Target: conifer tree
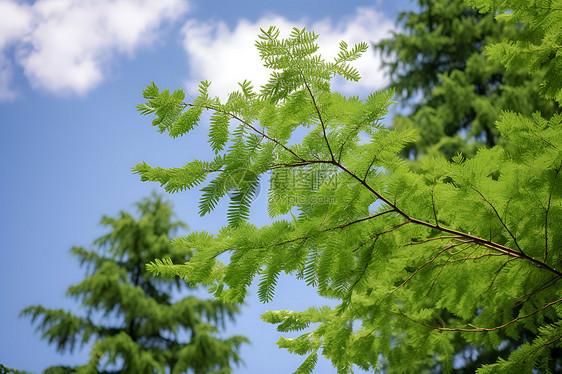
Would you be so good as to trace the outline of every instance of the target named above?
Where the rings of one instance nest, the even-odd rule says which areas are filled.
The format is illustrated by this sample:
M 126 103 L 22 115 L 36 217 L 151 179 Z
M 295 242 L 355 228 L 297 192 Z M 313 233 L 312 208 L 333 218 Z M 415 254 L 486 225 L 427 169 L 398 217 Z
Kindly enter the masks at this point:
M 29 374 L 15 369 L 9 368 L 1 364 L 0 365 L 0 374 Z
M 405 146 L 420 139 L 414 128 L 388 129 L 380 123 L 392 101 L 393 90 L 377 91 L 363 100 L 331 92 L 330 81 L 336 74 L 355 82 L 361 76 L 350 64 L 368 49 L 364 42 L 351 47 L 341 41 L 339 55 L 330 63 L 318 55 L 317 34 L 296 27 L 287 39 L 280 38 L 278 28 L 263 29 L 256 44 L 265 66 L 273 70 L 269 82 L 256 91 L 247 81 L 224 102 L 208 95 L 209 82 L 201 82 L 198 96 L 191 102 L 184 102 L 184 91 L 162 91 L 152 82 L 143 93 L 146 102 L 138 105 L 139 112 L 156 116 L 152 124 L 173 137 L 185 135 L 196 125 L 203 110 L 212 113 L 208 140 L 217 157 L 209 161 L 193 160 L 182 167 L 167 169 L 140 163 L 132 169 L 146 181 L 159 182 L 170 193 L 194 188 L 211 178 L 201 189 L 200 215 L 210 212 L 229 194 L 228 225 L 217 233 L 199 232 L 173 239 L 176 246 L 195 253 L 185 265 L 166 259 L 155 260 L 147 268 L 164 276 L 179 276 L 207 285 L 218 299 L 228 302 L 242 302 L 253 279 L 259 277 L 258 295 L 264 303 L 272 299 L 281 272 L 288 273 L 317 288 L 319 295 L 340 301 L 337 307 L 310 308 L 304 311 L 268 311 L 261 318 L 277 325 L 280 332 L 308 330 L 297 338 L 281 338 L 277 345 L 306 358 L 294 373 L 312 373 L 319 353 L 330 359 L 339 373 L 351 373 L 355 366 L 367 370 L 380 369 L 379 355 L 383 354 L 392 373 L 417 373 L 429 366 L 452 373 L 459 340 L 477 348 L 497 350 L 506 339 L 523 342 L 506 358 L 478 369 L 478 373 L 554 372 L 562 365 L 555 352 L 562 347 L 562 190 L 559 174 L 562 168 L 562 114 L 526 116 L 512 111 L 503 111 L 495 124 L 506 144 L 481 149 L 470 159 L 458 154 L 450 161 L 440 155 L 424 158 L 416 171 L 399 156 Z M 493 10 L 508 24 L 527 23 L 535 35 L 521 44 L 508 39 L 489 47 L 490 56 L 508 68 L 548 67 L 538 78 L 543 97 L 559 101 L 562 84 L 560 69 L 562 30 L 553 26 L 562 23 L 562 11 L 527 10 L 524 1 L 497 1 L 501 8 Z M 260 228 L 248 222 L 249 208 L 261 178 L 269 174 L 271 178 L 268 194 L 268 214 L 277 220 Z M 301 126 L 308 130 L 301 142 L 291 137 L 293 131 Z M 230 253 L 227 263 L 218 262 L 218 255 Z M 487 0 L 477 4 L 486 11 Z M 525 339 L 527 330 L 534 336 Z
M 494 124 L 502 110 L 513 110 L 527 116 L 538 110 L 548 117 L 561 108 L 556 102 L 538 95 L 539 83 L 545 71 L 539 62 L 532 75 L 522 66 L 506 70 L 500 62 L 489 59 L 485 52 L 486 46 L 508 37 L 513 40 L 523 39 L 529 31 L 527 27 L 512 27 L 496 20 L 493 13 L 481 13 L 460 0 L 416 0 L 419 9 L 400 13 L 398 20 L 403 29 L 394 33 L 391 38 L 379 42 L 375 47 L 387 57 L 385 64 L 391 76 L 390 86 L 396 89 L 405 113 L 394 118 L 393 125 L 396 129 L 415 128 L 420 131 L 420 139 L 404 148 L 403 155 L 410 156 L 444 154 L 449 159 L 460 151 L 466 156 L 474 155 L 476 150 L 483 145 L 491 147 L 501 140 Z
M 44 370 L 48 374 L 70 373 L 231 373 L 231 365 L 240 361 L 237 351 L 240 345 L 247 341 L 244 337 L 236 336 L 224 339 L 217 336 L 218 329 L 240 312 L 235 304 L 225 304 L 215 300 L 202 300 L 192 296 L 187 296 L 175 301 L 174 296 L 188 288 L 184 280 L 155 278 L 146 271 L 146 263 L 154 259 L 163 257 L 181 263 L 189 259 L 191 252 L 170 245 L 170 239 L 177 229 L 186 225 L 180 221 L 174 221 L 171 206 L 159 196 L 155 195 L 136 204 L 138 217 L 123 211 L 115 218 L 104 216 L 100 222 L 112 231 L 93 242 L 97 250 L 90 250 L 80 247 L 74 247 L 70 250 L 88 270 L 88 276 L 80 283 L 69 288 L 67 295 L 80 301 L 83 314 L 79 315 L 60 309 L 48 309 L 42 306 L 32 306 L 22 310 L 22 315 L 30 316 L 34 322 L 38 320 L 38 330 L 43 333 L 42 338 L 57 346 L 58 351 L 71 351 L 93 340 L 89 363 L 76 367 L 55 366 Z

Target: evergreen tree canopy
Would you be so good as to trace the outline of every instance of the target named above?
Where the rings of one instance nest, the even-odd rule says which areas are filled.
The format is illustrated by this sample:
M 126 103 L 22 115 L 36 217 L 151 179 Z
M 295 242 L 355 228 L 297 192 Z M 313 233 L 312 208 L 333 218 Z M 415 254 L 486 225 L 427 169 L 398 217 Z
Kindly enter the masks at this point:
M 111 229 L 110 233 L 99 238 L 93 244 L 99 249 L 92 251 L 79 247 L 72 248 L 71 253 L 79 258 L 82 265 L 87 265 L 88 275 L 84 281 L 68 289 L 67 295 L 80 301 L 85 314 L 80 317 L 62 309 L 47 309 L 42 306 L 32 306 L 22 310 L 22 315 L 29 316 L 35 321 L 39 321 L 38 329 L 43 333 L 42 338 L 57 346 L 58 351 L 72 351 L 90 341 L 94 341 L 89 362 L 79 367 L 50 367 L 44 373 L 186 373 L 231 373 L 231 364 L 239 362 L 238 347 L 247 340 L 239 335 L 224 339 L 217 337 L 218 330 L 228 319 L 232 319 L 239 311 L 236 305 L 222 303 L 215 300 L 201 300 L 191 296 L 174 301 L 174 294 L 187 288 L 186 283 L 178 279 L 172 280 L 152 277 L 146 270 L 146 263 L 156 258 L 165 258 L 181 263 L 189 259 L 192 253 L 170 245 L 170 239 L 179 227 L 187 227 L 183 222 L 172 220 L 172 207 L 157 195 L 137 203 L 138 218 L 126 212 L 120 212 L 116 218 L 102 217 L 101 224 Z
M 516 62 L 521 57 L 511 47 L 511 53 L 507 53 L 507 44 L 489 57 L 486 53 L 487 47 L 508 38 L 519 43 L 541 40 L 542 36 L 528 26 L 513 26 L 517 19 L 512 19 L 509 24 L 496 19 L 493 13 L 479 13 L 477 9 L 469 7 L 461 0 L 418 0 L 419 10 L 400 13 L 399 18 L 403 31 L 395 32 L 392 37 L 377 44 L 376 48 L 387 56 L 386 65 L 391 75 L 391 86 L 396 88 L 404 104 L 410 102 L 414 110 L 407 115 L 395 116 L 393 126 L 398 129 L 415 128 L 420 131 L 420 139 L 404 148 L 403 154 L 410 156 L 443 154 L 450 159 L 458 152 L 471 157 L 481 145 L 493 146 L 501 141 L 499 132 L 494 124 L 502 110 L 513 110 L 526 116 L 538 110 L 548 117 L 561 108 L 549 94 L 547 98 L 538 95 L 541 79 L 553 76 L 553 66 L 545 66 L 545 59 L 533 53 L 533 67 L 531 76 L 528 67 Z M 502 62 L 507 62 L 509 69 L 505 69 Z M 486 7 L 493 2 L 483 1 Z
M 476 347 L 498 348 L 506 338 L 517 340 L 525 331 L 533 331 L 533 339 L 521 345 L 506 359 L 480 368 L 479 373 L 511 373 L 560 367 L 560 358 L 550 353 L 562 346 L 562 226 L 562 186 L 559 176 L 562 165 L 562 116 L 559 112 L 548 119 L 535 112 L 531 117 L 505 110 L 495 124 L 506 145 L 480 149 L 470 160 L 458 155 L 450 161 L 442 156 L 426 157 L 416 173 L 399 155 L 407 144 L 416 142 L 419 136 L 413 128 L 387 129 L 380 122 L 391 104 L 392 90 L 375 92 L 363 100 L 331 92 L 330 81 L 336 74 L 354 82 L 360 75 L 350 64 L 368 49 L 364 42 L 351 47 L 342 41 L 339 55 L 330 63 L 319 56 L 315 33 L 295 28 L 287 39 L 281 39 L 277 28 L 263 30 L 256 45 L 267 68 L 273 69 L 269 82 L 257 91 L 246 81 L 224 102 L 207 95 L 208 82 L 201 82 L 198 97 L 186 104 L 183 91 L 162 91 L 153 83 L 143 92 L 146 102 L 137 107 L 142 114 L 156 114 L 153 125 L 175 137 L 186 134 L 196 125 L 203 110 L 211 111 L 210 145 L 218 155 L 211 161 L 195 160 L 180 168 L 165 169 L 141 163 L 132 168 L 144 180 L 160 182 L 167 191 L 174 192 L 197 187 L 210 176 L 214 178 L 201 188 L 200 214 L 207 214 L 229 193 L 228 226 L 216 233 L 198 232 L 174 239 L 175 246 L 194 253 L 185 265 L 168 259 L 156 260 L 147 268 L 163 276 L 177 276 L 207 285 L 218 299 L 229 302 L 242 302 L 253 279 L 259 277 L 259 298 L 265 302 L 272 300 L 280 272 L 291 273 L 325 297 L 340 300 L 337 307 L 310 308 L 304 311 L 268 311 L 261 318 L 277 325 L 280 332 L 308 330 L 295 339 L 281 338 L 277 345 L 306 358 L 295 373 L 311 373 L 320 354 L 330 359 L 340 374 L 352 372 L 354 366 L 367 370 L 381 367 L 380 353 L 393 373 L 415 373 L 437 363 L 441 372 L 452 372 L 458 340 Z M 260 228 L 248 222 L 249 207 L 260 180 L 267 172 L 272 176 L 268 194 L 268 213 L 277 220 Z M 308 130 L 301 142 L 291 135 L 298 126 Z M 216 260 L 222 253 L 231 254 L 226 264 Z M 548 86 L 544 93 L 561 88 Z M 546 85 L 558 82 L 551 78 Z

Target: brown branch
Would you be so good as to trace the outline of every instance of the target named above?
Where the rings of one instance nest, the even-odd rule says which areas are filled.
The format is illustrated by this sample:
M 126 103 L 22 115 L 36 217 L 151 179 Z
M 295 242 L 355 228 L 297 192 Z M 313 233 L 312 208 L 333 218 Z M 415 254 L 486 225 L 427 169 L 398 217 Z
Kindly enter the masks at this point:
M 524 259 L 533 263 L 539 267 L 551 272 L 562 278 L 562 272 L 548 265 L 544 262 L 527 255 L 521 251 L 513 235 L 512 236 L 519 250 L 517 251 L 497 243 L 469 234 L 411 217 L 397 206 L 396 204 L 387 199 L 380 193 L 374 189 L 365 181 L 349 170 L 339 162 L 335 161 L 333 154 L 331 153 L 332 161 L 321 160 L 313 161 L 317 163 L 325 163 L 332 164 L 340 169 L 351 177 L 356 180 L 379 199 L 390 207 L 394 211 L 405 218 L 405 222 L 389 230 L 391 231 L 407 223 L 412 223 L 423 226 L 456 236 L 473 242 L 478 245 L 486 247 L 514 258 Z M 251 128 L 252 130 L 280 146 L 293 155 L 304 164 L 314 163 L 304 159 L 282 143 L 260 131 L 250 124 L 234 114 L 211 107 L 203 106 L 205 109 L 218 111 L 226 114 Z M 505 224 L 493 206 L 492 207 L 505 228 Z M 316 106 L 316 102 L 308 85 L 307 88 L 312 96 L 313 102 Z M 320 115 L 319 108 L 315 106 L 318 113 Z M 185 104 L 191 106 L 195 106 L 192 104 Z M 323 122 L 322 123 L 323 129 L 325 129 Z
M 464 233 L 459 231 L 441 226 L 438 227 L 427 222 L 409 217 L 410 221 L 413 223 L 432 228 L 468 239 L 472 239 L 477 244 L 491 249 L 515 258 L 524 259 L 533 263 L 539 267 L 551 272 L 559 277 L 562 277 L 562 272 L 550 266 L 543 262 L 525 254 L 514 250 L 499 244 L 481 238 L 473 235 Z
M 353 221 L 337 226 L 327 229 L 321 231 L 323 232 L 328 231 L 336 229 L 341 229 L 343 228 L 351 225 L 357 223 L 374 218 L 385 214 L 394 212 L 396 210 L 392 209 L 381 212 Z
M 454 255 L 452 254 L 450 254 L 447 260 L 444 264 L 441 265 L 441 268 L 439 272 L 432 282 L 426 294 L 426 296 L 429 295 L 436 283 L 441 274 L 445 267 L 449 262 L 450 258 Z M 475 244 L 470 244 L 456 253 L 454 254 L 457 254 L 469 248 Z M 471 254 L 474 253 L 475 249 Z
M 525 259 L 536 264 L 537 266 L 553 273 L 562 278 L 562 273 L 543 262 L 525 254 L 521 251 L 517 251 L 502 245 L 476 236 L 445 227 L 432 224 L 428 222 L 411 217 L 399 208 L 398 208 L 396 204 L 391 202 L 374 189 L 368 184 L 341 164 L 337 162 L 333 162 L 333 164 L 359 182 L 379 199 L 385 203 L 397 213 L 403 216 L 406 220 L 406 222 L 411 222 L 415 224 L 438 230 L 442 232 L 452 234 L 461 238 L 473 241 L 474 243 L 491 249 L 515 258 Z
M 470 242 L 468 241 L 463 241 L 465 242 L 452 244 L 442 249 L 434 256 L 429 260 L 425 262 L 422 266 L 418 267 L 406 280 L 389 293 L 393 293 L 397 290 L 403 286 L 411 279 L 420 271 L 426 266 L 433 262 L 436 258 L 444 252 L 451 248 L 462 245 Z
M 376 234 L 372 236 L 363 243 L 358 247 L 353 250 L 352 252 L 355 252 L 365 244 L 371 240 L 376 239 L 380 236 L 393 231 L 410 222 L 411 221 L 405 221 L 401 223 L 392 227 L 391 228 L 384 231 Z
M 417 242 L 412 242 L 408 244 L 405 244 L 405 246 L 417 245 L 420 244 L 435 240 L 450 239 L 454 239 L 459 240 L 463 238 L 459 236 L 439 236 L 441 237 L 436 237 L 427 239 Z
M 435 229 L 467 239 L 474 241 L 477 244 L 509 255 L 513 257 L 524 258 L 562 277 L 562 273 L 542 262 L 524 254 L 521 252 L 513 250 L 509 248 L 482 238 L 444 227 L 433 224 L 411 217 L 383 196 L 364 181 L 341 164 L 336 162 L 332 163 L 334 164 L 360 183 L 378 198 L 388 205 L 399 214 L 403 216 L 408 221 L 420 225 Z
M 439 226 L 437 217 L 435 204 L 434 201 L 434 192 L 435 184 L 433 184 L 432 187 L 431 195 L 432 205 L 433 213 L 435 221 L 435 225 L 438 226 Z
M 305 85 L 306 88 L 312 100 L 313 104 L 315 108 L 322 128 L 323 136 L 329 151 L 331 158 L 332 161 L 335 162 L 335 159 L 326 134 L 326 130 L 324 122 L 318 106 L 316 102 L 315 98 L 310 88 L 308 83 L 305 78 L 303 73 L 301 71 L 301 76 Z
M 557 170 L 556 168 L 556 173 L 554 178 L 553 185 L 549 194 L 548 202 L 545 213 L 545 246 L 543 262 L 546 262 L 548 257 L 548 220 L 551 204 L 552 193 L 554 188 L 554 184 L 556 183 L 557 179 L 557 178 L 562 167 L 562 163 Z
M 363 178 L 363 181 L 366 181 L 368 175 L 370 170 L 374 163 L 377 158 L 384 149 L 394 143 L 400 140 L 400 138 L 397 138 L 390 141 L 383 145 L 373 157 L 367 169 Z
M 351 299 L 353 290 L 365 274 L 369 265 L 372 255 L 373 249 L 376 244 L 378 237 L 376 237 L 375 240 L 372 245 L 369 254 L 369 259 L 366 263 L 361 272 L 357 277 L 353 283 L 349 288 L 348 293 L 346 299 L 347 304 L 348 302 L 348 306 L 351 302 Z
M 492 281 L 489 286 L 486 290 L 485 292 L 487 292 L 491 289 L 502 269 L 510 262 L 516 259 L 517 258 L 512 258 L 503 263 L 495 273 L 494 277 L 493 277 Z
M 549 345 L 554 343 L 562 339 L 562 335 L 559 336 L 547 342 L 542 344 L 534 350 L 533 351 L 531 354 L 531 355 L 540 350 L 548 346 Z
M 486 203 L 491 207 L 499 221 L 509 234 L 512 238 L 514 241 L 514 243 L 521 253 L 524 253 L 517 242 L 516 238 L 514 235 L 507 226 L 506 224 L 501 217 L 496 209 L 491 202 L 484 197 L 482 193 L 472 186 L 470 186 L 470 188 L 477 192 Z
M 344 141 L 341 145 L 340 149 L 338 153 L 338 162 L 341 162 L 341 159 L 343 151 L 345 145 L 352 136 L 353 133 L 354 132 L 358 130 L 364 123 L 364 121 L 363 121 L 356 126 L 353 132 L 352 132 L 350 132 Z
M 452 328 L 440 327 L 427 324 L 423 322 L 417 321 L 402 313 L 400 314 L 411 321 L 432 329 L 443 331 L 449 331 L 472 332 L 478 332 L 495 331 L 506 327 L 516 322 L 529 317 L 557 303 L 562 301 L 562 297 L 560 299 L 553 301 L 534 311 L 524 316 L 516 318 L 502 325 L 491 328 L 483 328 L 474 326 L 469 324 L 469 325 L 474 327 L 472 329 L 456 328 Z
M 451 260 L 450 263 L 461 261 L 472 260 L 477 260 L 483 258 L 497 256 L 505 256 L 505 254 L 499 253 L 487 253 L 482 255 L 474 257 L 465 257 L 458 259 Z
M 328 164 L 332 165 L 332 161 L 316 160 L 304 160 L 303 158 L 303 161 L 295 163 L 289 164 L 283 163 L 279 164 L 275 164 L 269 167 L 270 170 L 284 168 L 288 168 L 305 166 L 315 164 Z
M 381 216 L 385 214 L 393 212 L 395 210 L 388 210 L 382 212 L 365 217 L 336 226 L 331 227 L 321 230 L 314 234 L 310 236 L 294 238 L 293 239 L 289 239 L 285 241 L 273 244 L 268 247 L 278 246 L 288 244 L 297 241 L 301 240 L 308 239 L 312 236 L 320 234 L 325 232 L 334 230 L 338 229 L 342 229 L 351 225 L 371 219 Z M 396 227 L 396 226 L 384 232 L 377 234 L 376 236 L 384 234 L 384 233 L 392 231 L 400 226 L 404 224 L 404 222 Z M 372 237 L 370 240 L 375 237 Z
M 256 128 L 247 121 L 246 121 L 234 114 L 227 111 L 222 110 L 209 106 L 199 106 L 207 110 L 212 110 L 218 112 L 223 113 L 240 122 L 247 126 L 255 132 L 271 141 L 280 146 L 300 160 L 303 161 L 305 160 L 297 154 L 292 150 L 283 144 L 279 141 L 269 136 Z M 196 105 L 189 103 L 183 103 L 187 106 L 195 107 Z
M 340 163 L 333 161 L 332 163 L 346 173 L 356 180 L 366 188 L 372 193 L 379 199 L 381 200 L 406 219 L 411 218 L 401 210 L 394 204 L 388 200 L 383 196 L 371 187 L 370 185 L 353 173 Z

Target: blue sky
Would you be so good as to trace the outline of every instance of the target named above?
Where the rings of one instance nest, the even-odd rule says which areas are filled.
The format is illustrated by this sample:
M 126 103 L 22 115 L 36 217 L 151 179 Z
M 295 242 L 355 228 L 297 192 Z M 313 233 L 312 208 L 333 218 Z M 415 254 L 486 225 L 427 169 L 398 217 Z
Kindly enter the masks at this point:
M 0 0 L 0 176 L 0 364 L 38 373 L 48 366 L 81 364 L 87 360 L 87 351 L 60 355 L 37 335 L 29 320 L 17 317 L 22 308 L 35 304 L 78 311 L 77 304 L 63 296 L 67 288 L 83 279 L 84 273 L 68 252 L 72 245 L 87 246 L 105 231 L 97 224 L 103 215 L 114 215 L 149 194 L 157 185 L 141 182 L 129 169 L 138 162 L 165 167 L 180 166 L 196 158 L 204 158 L 210 155 L 205 139 L 208 117 L 204 117 L 199 128 L 188 136 L 174 140 L 159 134 L 150 125 L 150 118 L 140 116 L 133 107 L 142 100 L 141 91 L 152 80 L 162 88 L 186 88 L 190 93 L 201 79 L 212 81 L 212 93 L 224 97 L 240 80 L 249 79 L 257 85 L 265 82 L 268 73 L 261 66 L 253 45 L 260 28 L 276 25 L 287 34 L 293 26 L 306 26 L 320 33 L 321 53 L 335 57 L 339 40 L 373 42 L 385 37 L 394 26 L 397 12 L 411 6 L 407 0 L 345 1 L 282 1 L 120 0 L 41 0 L 34 2 Z M 273 326 L 261 322 L 259 315 L 269 309 L 301 309 L 327 303 L 302 283 L 288 277 L 281 280 L 274 302 L 264 305 L 258 302 L 254 287 L 241 316 L 228 329 L 227 334 L 244 334 L 253 342 L 240 352 L 247 365 L 236 368 L 235 373 L 290 373 L 303 360 L 275 347 L 280 335 Z M 226 223 L 224 201 L 216 212 L 204 217 L 197 216 L 199 192 L 195 190 L 169 196 L 180 219 L 188 223 L 191 229 L 215 232 Z M 352 87 L 335 82 L 335 88 L 346 94 L 364 95 L 385 85 L 388 77 L 380 69 L 380 58 L 370 51 L 356 64 L 364 79 Z M 268 223 L 263 189 L 252 210 L 252 221 L 257 224 Z M 328 361 L 320 361 L 316 373 L 335 372 Z

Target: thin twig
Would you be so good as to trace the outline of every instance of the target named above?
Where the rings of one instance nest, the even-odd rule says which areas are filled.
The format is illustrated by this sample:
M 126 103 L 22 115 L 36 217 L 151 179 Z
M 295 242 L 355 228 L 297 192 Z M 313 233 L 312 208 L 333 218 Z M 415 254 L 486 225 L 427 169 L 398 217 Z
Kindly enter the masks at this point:
M 526 356 L 528 357 L 530 356 L 539 350 L 544 348 L 551 344 L 552 344 L 562 339 L 562 335 L 559 336 L 547 342 L 542 344 L 534 350 L 533 351 L 530 355 Z
M 432 290 L 445 267 L 448 263 L 451 263 L 449 261 L 452 256 L 462 252 L 469 248 L 473 246 L 475 244 L 471 244 L 460 250 L 454 254 L 450 254 L 445 263 L 441 265 L 440 264 L 441 268 L 439 272 L 432 282 L 426 294 L 426 296 L 428 296 Z M 474 253 L 474 251 L 470 253 Z
M 432 187 L 431 198 L 432 202 L 433 216 L 434 214 L 435 224 L 436 226 L 440 226 L 439 225 L 437 217 L 435 204 L 434 199 L 434 192 L 435 184 L 433 184 Z
M 435 326 L 427 324 L 423 322 L 417 321 L 402 313 L 400 314 L 413 322 L 414 322 L 429 328 L 442 331 L 453 331 L 472 332 L 476 332 L 495 331 L 506 327 L 516 322 L 529 317 L 557 303 L 562 301 L 562 297 L 560 299 L 553 301 L 534 311 L 524 316 L 516 318 L 502 325 L 491 328 L 484 328 L 473 326 L 473 329 L 455 328 L 448 328 Z
M 428 296 L 432 290 L 435 285 L 437 281 L 444 269 L 447 264 L 450 263 L 449 261 L 453 254 L 450 254 L 445 263 L 441 265 L 441 268 L 439 272 L 432 282 L 426 294 L 426 296 Z M 457 254 L 469 248 L 475 244 L 471 244 L 469 245 L 454 254 Z M 473 250 L 472 254 L 474 252 Z
M 351 225 L 357 223 L 384 215 L 385 214 L 391 213 L 395 211 L 394 209 L 392 209 L 381 212 L 362 218 L 337 226 L 324 230 L 322 230 L 322 232 L 336 229 L 341 229 L 343 228 Z
M 272 243 L 269 247 L 279 246 L 287 244 L 304 239 L 308 239 L 313 236 L 326 232 L 338 229 L 342 229 L 352 225 L 358 223 L 378 217 L 394 211 L 395 210 L 388 210 L 382 212 L 365 217 L 336 226 L 331 227 L 321 230 L 310 236 L 294 238 L 293 239 L 289 239 L 285 241 L 273 244 Z M 381 233 L 375 235 L 377 236 L 394 230 L 394 228 Z M 404 224 L 404 223 L 397 225 L 400 226 Z
M 232 113 L 227 111 L 221 110 L 217 108 L 209 106 L 200 106 L 203 108 L 208 110 L 212 110 L 218 112 L 223 113 L 240 122 L 247 126 L 255 132 L 271 141 L 280 146 L 300 160 L 303 161 L 305 160 L 297 154 L 292 150 L 283 144 L 279 141 L 269 136 L 256 128 L 247 121 L 244 120 L 238 116 Z M 196 105 L 189 103 L 185 103 L 186 107 L 187 106 L 195 107 Z
M 515 258 L 511 258 L 511 259 L 506 260 L 499 268 L 495 273 L 494 277 L 493 277 L 492 281 L 489 286 L 486 290 L 485 292 L 487 292 L 492 288 L 495 281 L 503 268 L 510 262 L 514 260 L 515 260 Z
M 521 253 L 524 253 L 517 242 L 517 239 L 507 226 L 506 224 L 501 217 L 496 209 L 490 201 L 486 199 L 482 193 L 478 190 L 472 186 L 470 186 L 470 188 L 477 192 L 481 197 L 492 209 L 500 222 L 512 238 L 514 241 L 515 246 L 518 248 Z
M 487 253 L 482 255 L 474 257 L 465 257 L 457 259 L 451 260 L 450 263 L 452 263 L 460 261 L 472 260 L 476 260 L 488 257 L 501 256 L 505 256 L 505 254 L 499 253 Z
M 463 238 L 459 236 L 439 236 L 441 237 L 436 237 L 430 238 L 417 242 L 412 242 L 404 245 L 406 246 L 417 245 L 425 243 L 431 241 L 435 240 L 452 239 L 459 240 Z
M 543 262 L 546 262 L 548 257 L 548 220 L 551 204 L 552 193 L 554 189 L 554 186 L 557 180 L 557 178 L 562 167 L 562 163 L 561 165 L 557 170 L 556 168 L 556 173 L 554 178 L 553 185 L 549 194 L 548 202 L 547 207 L 545 213 L 545 246 Z
M 315 108 L 322 128 L 323 134 L 324 139 L 328 148 L 332 161 L 336 162 L 326 134 L 326 130 L 324 122 L 318 106 L 316 102 L 315 98 L 310 88 L 308 83 L 304 77 L 304 73 L 303 75 L 301 71 L 301 75 L 303 79 L 306 88 L 313 102 L 313 104 Z
M 425 262 L 422 266 L 418 267 L 406 280 L 389 293 L 393 293 L 403 286 L 411 279 L 420 271 L 426 266 L 433 262 L 436 258 L 444 252 L 451 248 L 465 244 L 470 242 L 466 241 L 465 242 L 452 244 L 442 249 L 434 256 L 429 260 Z
M 401 223 L 392 227 L 391 228 L 384 231 L 376 234 L 372 236 L 366 241 L 358 247 L 353 250 L 352 252 L 354 252 L 356 251 L 366 243 L 371 240 L 378 238 L 380 236 L 393 231 L 410 222 L 411 221 L 405 221 Z
M 332 161 L 316 160 L 304 160 L 303 158 L 303 161 L 295 163 L 288 164 L 284 163 L 279 164 L 275 164 L 269 167 L 270 170 L 284 168 L 289 168 L 305 166 L 315 164 L 328 164 L 332 165 Z

